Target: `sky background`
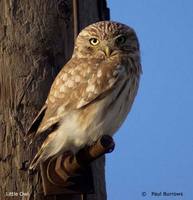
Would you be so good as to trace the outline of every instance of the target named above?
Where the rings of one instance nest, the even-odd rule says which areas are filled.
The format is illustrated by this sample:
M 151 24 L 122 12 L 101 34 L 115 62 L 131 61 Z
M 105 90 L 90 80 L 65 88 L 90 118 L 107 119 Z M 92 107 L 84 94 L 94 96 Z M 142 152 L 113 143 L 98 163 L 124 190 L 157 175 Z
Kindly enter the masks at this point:
M 108 200 L 153 200 L 157 199 L 162 200 L 189 200 L 193 199 L 193 107 L 193 6 L 193 0 L 132 0 L 107 0 L 111 13 L 111 20 L 118 21 L 127 24 L 135 29 L 139 38 L 141 50 L 143 73 L 141 79 L 139 91 L 131 112 L 124 124 L 115 136 L 116 147 L 113 153 L 106 155 L 106 176 Z M 184 197 L 153 197 L 150 192 L 182 192 Z M 146 196 L 142 196 L 142 192 L 147 192 Z

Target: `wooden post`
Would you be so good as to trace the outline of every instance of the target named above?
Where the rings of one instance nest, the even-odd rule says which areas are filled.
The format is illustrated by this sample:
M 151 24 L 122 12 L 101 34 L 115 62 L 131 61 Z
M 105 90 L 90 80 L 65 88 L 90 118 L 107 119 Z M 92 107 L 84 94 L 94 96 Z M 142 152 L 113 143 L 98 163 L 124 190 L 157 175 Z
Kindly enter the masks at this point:
M 0 1 L 0 99 L 0 199 L 5 200 L 16 200 L 20 199 L 41 200 L 58 199 L 73 200 L 79 200 L 83 197 L 79 195 L 66 195 L 44 196 L 42 192 L 42 187 L 41 178 L 39 173 L 31 177 L 25 170 L 25 166 L 31 159 L 34 154 L 33 149 L 27 150 L 28 144 L 24 142 L 23 137 L 25 132 L 43 104 L 46 98 L 51 85 L 55 77 L 63 65 L 67 62 L 71 55 L 73 47 L 74 33 L 74 24 L 77 24 L 76 30 L 78 31 L 89 24 L 101 20 L 109 19 L 109 14 L 105 0 L 85 0 L 77 1 L 77 7 L 74 9 L 72 0 L 32 0 L 14 0 L 10 1 L 6 0 Z M 104 169 L 104 156 L 93 163 L 94 178 L 94 182 L 96 194 L 92 195 L 83 195 L 86 200 L 106 200 Z M 73 10 L 77 10 L 77 17 L 76 22 L 73 16 Z

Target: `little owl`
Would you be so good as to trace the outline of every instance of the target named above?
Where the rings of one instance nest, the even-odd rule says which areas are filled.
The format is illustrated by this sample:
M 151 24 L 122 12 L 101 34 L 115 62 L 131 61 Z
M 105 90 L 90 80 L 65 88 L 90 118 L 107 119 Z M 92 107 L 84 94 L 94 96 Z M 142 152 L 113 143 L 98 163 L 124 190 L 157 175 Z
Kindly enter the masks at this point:
M 40 149 L 31 163 L 30 169 L 35 169 L 37 165 L 51 157 L 55 157 L 64 152 L 69 151 L 75 153 L 87 145 L 91 145 L 104 135 L 108 135 L 112 136 L 122 124 L 130 110 L 138 89 L 141 70 L 139 45 L 137 37 L 133 29 L 123 24 L 109 21 L 101 21 L 88 26 L 80 32 L 76 40 L 74 51 L 72 57 L 66 65 L 60 71 L 53 83 L 47 99 L 43 107 L 29 130 L 29 134 L 33 141 L 39 138 L 44 138 L 43 143 Z M 51 130 L 48 134 L 48 130 Z

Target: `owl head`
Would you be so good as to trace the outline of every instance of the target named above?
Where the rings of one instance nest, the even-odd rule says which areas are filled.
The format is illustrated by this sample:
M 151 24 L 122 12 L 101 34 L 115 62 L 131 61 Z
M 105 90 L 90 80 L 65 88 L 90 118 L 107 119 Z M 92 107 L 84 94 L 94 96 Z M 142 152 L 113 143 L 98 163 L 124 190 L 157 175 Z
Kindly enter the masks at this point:
M 126 56 L 131 53 L 135 53 L 139 52 L 139 45 L 137 37 L 134 30 L 131 28 L 123 24 L 117 22 L 107 21 L 102 21 L 95 23 L 88 26 L 81 31 L 78 36 L 75 43 L 74 54 L 74 56 L 81 58 L 98 58 L 107 59 L 117 55 L 126 55 Z

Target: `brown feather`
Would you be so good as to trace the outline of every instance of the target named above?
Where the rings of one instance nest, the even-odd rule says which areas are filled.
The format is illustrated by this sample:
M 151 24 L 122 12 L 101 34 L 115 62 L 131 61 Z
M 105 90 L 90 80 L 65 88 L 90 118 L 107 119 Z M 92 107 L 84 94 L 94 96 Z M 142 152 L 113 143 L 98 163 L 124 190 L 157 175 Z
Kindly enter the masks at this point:
M 31 140 L 35 135 L 38 129 L 39 125 L 40 125 L 45 114 L 47 108 L 47 104 L 43 104 L 45 105 L 43 106 L 38 114 L 33 121 L 31 125 L 27 131 L 26 135 L 25 136 L 25 140 L 29 140 L 29 139 Z

